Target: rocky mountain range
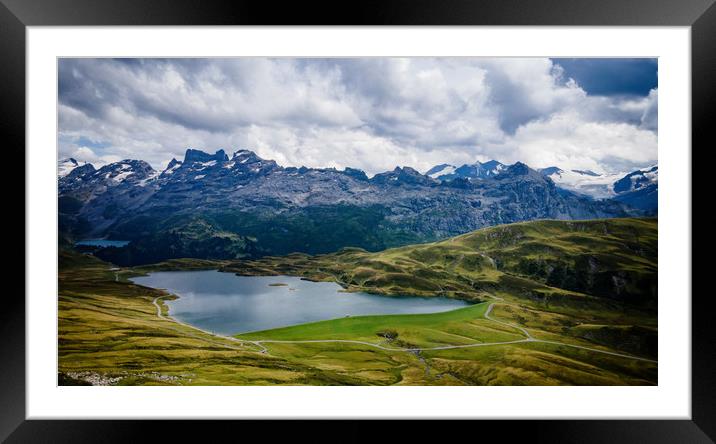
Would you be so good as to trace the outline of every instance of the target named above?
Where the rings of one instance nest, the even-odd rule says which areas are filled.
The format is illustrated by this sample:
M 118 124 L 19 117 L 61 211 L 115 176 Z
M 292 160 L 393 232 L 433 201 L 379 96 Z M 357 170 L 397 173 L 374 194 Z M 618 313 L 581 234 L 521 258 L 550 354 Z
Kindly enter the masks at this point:
M 409 167 L 398 167 L 370 178 L 361 170 L 350 168 L 341 171 L 331 168 L 282 167 L 272 160 L 262 159 L 252 151 L 240 150 L 229 156 L 222 149 L 213 154 L 189 148 L 183 160 L 172 159 L 164 171 L 155 171 L 146 161 L 124 160 L 95 169 L 91 164 L 77 165 L 59 173 L 60 233 L 65 242 L 89 238 L 112 238 L 132 241 L 124 248 L 104 248 L 99 254 L 119 264 L 148 263 L 175 257 L 229 258 L 288 254 L 294 252 L 314 254 L 332 252 L 344 247 L 357 247 L 376 251 L 395 246 L 438 240 L 487 226 L 536 219 L 589 219 L 644 214 L 627 201 L 612 199 L 598 200 L 558 187 L 550 177 L 519 162 L 509 166 L 494 162 L 479 163 L 451 170 L 444 168 L 425 175 Z M 633 182 L 637 192 L 644 188 L 637 177 Z
M 622 202 L 634 208 L 639 209 L 648 214 L 652 214 L 656 215 L 658 208 L 658 166 L 653 166 L 649 168 L 635 171 L 625 176 L 613 184 L 613 188 L 615 195 L 614 200 Z
M 656 215 L 658 207 L 658 166 L 653 166 L 627 173 L 601 174 L 588 170 L 566 170 L 556 166 L 538 169 L 538 171 L 552 180 L 558 187 L 597 199 L 613 199 L 627 204 L 644 212 L 649 215 Z M 483 163 L 465 164 L 459 167 L 449 164 L 436 165 L 424 174 L 440 181 L 449 181 L 460 178 L 472 181 L 478 181 L 498 175 L 508 167 L 504 164 L 494 159 Z
M 540 171 L 551 179 L 560 187 L 601 199 L 613 199 L 625 203 L 634 208 L 639 209 L 650 215 L 656 215 L 658 208 L 658 167 L 656 165 L 624 174 L 598 174 L 588 170 L 563 170 L 557 167 L 544 168 Z

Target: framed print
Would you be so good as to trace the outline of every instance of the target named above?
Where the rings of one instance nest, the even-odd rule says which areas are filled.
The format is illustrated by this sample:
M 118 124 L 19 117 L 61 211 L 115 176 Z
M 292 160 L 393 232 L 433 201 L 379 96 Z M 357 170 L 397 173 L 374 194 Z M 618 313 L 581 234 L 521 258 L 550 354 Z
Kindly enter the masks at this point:
M 715 8 L 707 1 L 665 5 L 571 3 L 563 8 L 493 2 L 454 2 L 450 7 L 422 2 L 356 6 L 350 20 L 313 4 L 276 11 L 246 1 L 225 7 L 180 2 L 176 5 L 5 1 L 2 8 L 3 126 L 8 146 L 9 223 L 24 227 L 24 280 L 4 311 L 2 436 L 21 443 L 49 433 L 61 441 L 85 440 L 104 432 L 112 441 L 135 435 L 135 419 L 481 419 L 480 427 L 502 430 L 504 419 L 515 420 L 514 437 L 535 439 L 530 430 L 539 420 L 540 440 L 712 441 L 714 436 L 713 338 L 708 300 L 691 282 L 705 262 L 692 261 L 692 195 L 708 187 L 692 186 L 692 178 L 710 177 L 692 170 L 693 146 L 706 144 L 712 85 Z M 20 236 L 10 234 L 8 251 L 19 269 Z M 333 426 L 367 437 L 367 421 Z M 166 427 L 181 435 L 191 425 L 173 422 Z M 293 434 L 315 426 L 296 423 Z M 214 430 L 229 431 L 232 423 L 222 422 Z

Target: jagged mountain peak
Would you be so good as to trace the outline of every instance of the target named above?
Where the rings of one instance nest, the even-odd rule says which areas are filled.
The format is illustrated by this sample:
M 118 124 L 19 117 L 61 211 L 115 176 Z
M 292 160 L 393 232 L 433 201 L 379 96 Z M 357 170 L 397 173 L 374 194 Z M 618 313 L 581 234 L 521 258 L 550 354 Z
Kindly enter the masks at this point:
M 423 176 L 423 175 L 413 168 L 408 166 L 405 166 L 401 169 L 398 167 L 397 166 L 396 170 L 400 170 L 405 173 L 411 175 Z
M 228 156 L 223 149 L 217 150 L 213 155 L 197 149 L 188 148 L 186 151 L 185 156 L 183 163 L 188 164 L 196 162 L 206 163 L 211 161 L 224 162 L 229 160 Z
M 517 175 L 525 175 L 529 173 L 530 169 L 525 163 L 518 161 L 512 165 L 508 166 L 506 172 L 510 174 Z
M 66 176 L 72 172 L 72 171 L 81 166 L 87 165 L 87 162 L 79 162 L 75 159 L 71 157 L 67 157 L 58 161 L 58 177 L 62 177 Z
M 172 169 L 176 167 L 177 166 L 182 164 L 182 162 L 177 160 L 176 158 L 172 158 L 170 162 L 168 164 L 166 168 L 166 170 Z
M 397 166 L 391 171 L 377 174 L 369 180 L 372 182 L 382 184 L 393 184 L 397 185 L 401 184 L 424 185 L 431 185 L 440 183 L 428 176 L 422 174 L 413 168 L 405 166 L 403 167 Z
M 60 175 L 60 179 L 70 181 L 84 178 L 92 174 L 96 171 L 93 165 L 89 163 L 85 163 L 85 164 L 77 166 L 67 173 L 63 175 Z
M 368 181 L 368 177 L 364 171 L 360 169 L 350 168 L 352 167 L 346 167 L 343 172 L 345 174 L 349 176 L 359 180 Z
M 167 176 L 173 174 L 176 170 L 182 166 L 183 162 L 179 161 L 175 158 L 172 158 L 165 169 L 161 174 L 161 176 Z
M 614 192 L 618 194 L 637 190 L 652 185 L 656 185 L 658 182 L 658 166 L 653 166 L 634 171 L 626 175 L 614 183 L 613 188 Z
M 121 161 L 108 164 L 95 171 L 93 176 L 101 180 L 107 180 L 116 183 L 121 183 L 128 179 L 133 181 L 146 179 L 155 175 L 155 171 L 150 164 L 142 160 L 126 159 Z
M 496 160 L 489 160 L 489 161 L 482 163 L 482 166 L 489 171 L 493 171 L 494 170 L 499 171 L 507 167 L 504 164 Z
M 234 153 L 231 159 L 232 161 L 240 163 L 249 163 L 265 161 L 265 160 L 252 151 L 244 149 L 242 149 L 235 152 Z
M 549 177 L 531 168 L 523 162 L 519 161 L 507 167 L 494 177 L 495 179 L 500 181 L 509 180 L 515 180 L 535 182 L 553 182 Z
M 256 176 L 264 176 L 274 171 L 283 169 L 274 162 L 276 161 L 263 159 L 250 150 L 242 149 L 233 152 L 230 159 L 223 149 L 217 150 L 213 155 L 203 151 L 189 148 L 186 152 L 184 162 L 173 159 L 160 177 L 169 184 L 189 184 L 194 185 L 199 184 L 229 188 L 234 187 Z
M 477 161 L 471 164 L 464 164 L 459 167 L 449 164 L 444 164 L 436 165 L 426 172 L 426 176 L 443 181 L 449 181 L 459 178 L 463 178 L 471 180 L 480 180 L 496 176 L 501 172 L 505 170 L 506 166 L 500 162 L 495 160 L 490 160 L 484 163 Z

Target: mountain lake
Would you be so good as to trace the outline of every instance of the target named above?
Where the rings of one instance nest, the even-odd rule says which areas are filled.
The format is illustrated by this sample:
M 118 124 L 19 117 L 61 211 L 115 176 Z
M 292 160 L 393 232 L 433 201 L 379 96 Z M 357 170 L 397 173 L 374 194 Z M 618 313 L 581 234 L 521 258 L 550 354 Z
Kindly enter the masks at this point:
M 157 272 L 131 279 L 134 283 L 167 291 L 180 297 L 175 300 L 164 300 L 169 307 L 169 315 L 178 320 L 205 330 L 226 335 L 269 329 L 322 320 L 361 315 L 430 313 L 447 311 L 467 306 L 468 302 L 442 297 L 389 296 L 344 292 L 338 284 L 330 282 L 313 282 L 290 276 L 242 276 L 213 270 L 209 271 L 185 271 Z
M 123 247 L 131 242 L 127 240 L 118 240 L 96 239 L 86 239 L 88 240 L 83 240 L 75 243 L 76 246 L 83 246 L 108 247 Z

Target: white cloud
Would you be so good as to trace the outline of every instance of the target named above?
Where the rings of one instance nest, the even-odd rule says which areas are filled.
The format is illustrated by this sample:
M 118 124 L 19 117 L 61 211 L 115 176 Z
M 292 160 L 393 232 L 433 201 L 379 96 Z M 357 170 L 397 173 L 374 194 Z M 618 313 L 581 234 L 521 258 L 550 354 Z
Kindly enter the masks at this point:
M 86 147 L 80 154 L 99 162 L 109 159 L 140 158 L 161 169 L 173 157 L 181 158 L 187 146 L 213 151 L 249 148 L 286 166 L 357 167 L 374 174 L 403 164 L 424 170 L 438 163 L 462 163 L 493 158 L 506 162 L 521 160 L 535 167 L 557 164 L 563 168 L 586 168 L 609 172 L 656 162 L 656 139 L 657 89 L 644 98 L 591 97 L 548 59 L 413 58 L 307 59 L 240 58 L 236 59 L 146 59 L 142 60 L 64 59 L 60 64 L 59 140 L 62 157 Z M 97 142 L 98 147 L 87 147 L 86 139 Z
M 511 143 L 515 145 L 509 161 L 521 160 L 534 167 L 545 167 L 555 165 L 567 165 L 571 169 L 588 169 L 598 172 L 614 173 L 627 172 L 639 166 L 644 166 L 654 162 L 657 138 L 653 132 L 627 123 L 611 122 L 585 122 L 577 112 L 564 111 L 545 119 L 531 122 L 519 128 Z
M 106 164 L 120 161 L 122 158 L 116 155 L 112 155 L 98 156 L 90 147 L 80 146 L 71 151 L 67 157 L 71 157 L 79 161 L 84 162 L 92 163 L 96 167 L 100 167 Z
M 641 127 L 645 128 L 650 130 L 657 131 L 658 127 L 658 89 L 652 89 L 649 94 L 646 100 L 646 105 L 642 114 L 641 119 Z

